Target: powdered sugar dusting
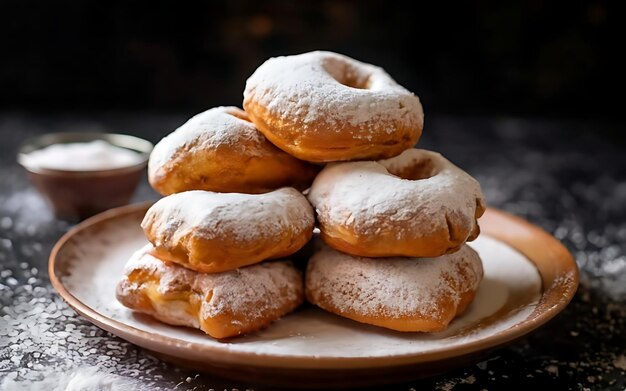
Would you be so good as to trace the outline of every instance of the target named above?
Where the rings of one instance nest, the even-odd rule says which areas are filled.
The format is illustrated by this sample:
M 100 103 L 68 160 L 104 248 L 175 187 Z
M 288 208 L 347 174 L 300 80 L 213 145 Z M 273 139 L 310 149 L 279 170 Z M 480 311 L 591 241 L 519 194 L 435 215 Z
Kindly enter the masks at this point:
M 220 315 L 246 314 L 246 320 L 253 322 L 266 316 L 265 314 L 281 308 L 285 302 L 300 302 L 302 298 L 302 277 L 290 262 L 281 261 L 266 262 L 222 273 L 198 273 L 172 263 L 165 263 L 151 255 L 152 245 L 146 245 L 132 255 L 125 267 L 124 276 L 118 286 L 118 295 L 124 300 L 132 300 L 137 293 L 143 289 L 143 284 L 151 280 L 158 280 L 157 292 L 165 297 L 182 292 L 195 292 L 202 298 L 210 296 L 210 300 L 202 300 L 199 314 L 190 314 L 188 306 L 177 307 L 171 300 L 163 304 L 152 302 L 156 314 L 176 324 L 199 328 L 198 318 L 207 319 Z M 133 282 L 127 277 L 134 272 L 145 273 L 145 278 Z
M 483 235 L 471 244 L 483 261 L 485 275 L 473 303 L 462 316 L 454 320 L 444 333 L 400 333 L 362 324 L 330 314 L 312 307 L 302 309 L 276 322 L 266 329 L 228 342 L 219 342 L 192 329 L 172 327 L 146 317 L 135 317 L 132 311 L 122 306 L 115 298 L 115 289 L 128 259 L 135 250 L 146 243 L 137 218 L 120 221 L 104 227 L 91 235 L 87 232 L 76 239 L 80 244 L 71 262 L 73 272 L 62 279 L 71 294 L 103 316 L 147 332 L 171 338 L 176 344 L 198 344 L 228 353 L 233 352 L 295 357 L 380 357 L 413 354 L 441 349 L 452 349 L 463 344 L 481 340 L 510 327 L 525 319 L 534 309 L 540 294 L 541 283 L 538 272 L 526 258 L 502 243 Z M 487 325 L 476 326 L 481 322 L 497 312 L 508 308 L 507 313 L 498 316 L 497 321 Z M 525 299 L 514 307 L 509 307 L 512 298 L 521 296 Z M 194 348 L 189 348 L 189 354 L 198 354 Z
M 370 235 L 393 232 L 399 240 L 412 237 L 417 232 L 421 232 L 425 235 L 447 229 L 447 218 L 453 218 L 459 224 L 463 224 L 469 233 L 476 223 L 475 215 L 478 202 L 484 209 L 484 203 L 479 183 L 473 178 L 437 153 L 418 149 L 408 149 L 397 157 L 377 162 L 348 162 L 328 165 L 317 177 L 311 187 L 308 198 L 316 209 L 320 221 L 337 226 L 346 226 L 359 234 Z M 389 171 L 400 171 L 405 167 L 423 160 L 429 160 L 433 166 L 434 175 L 426 179 L 408 180 L 392 175 Z
M 209 240 L 218 237 L 232 237 L 244 245 L 288 232 L 293 232 L 295 237 L 307 229 L 312 229 L 314 220 L 312 208 L 302 194 L 293 188 L 283 188 L 264 194 L 217 193 L 204 191 L 189 191 L 175 194 L 162 198 L 149 209 L 142 224 L 143 228 L 154 225 L 150 230 L 158 233 L 154 243 L 157 247 L 166 243 L 177 243 L 182 236 L 191 235 Z
M 254 101 L 268 109 L 271 115 L 290 122 L 301 119 L 300 127 L 302 132 L 317 132 L 318 128 L 311 124 L 322 123 L 327 130 L 335 128 L 337 132 L 342 132 L 346 123 L 357 129 L 352 135 L 355 139 L 369 140 L 375 132 L 393 133 L 398 123 L 407 128 L 423 128 L 423 111 L 418 98 L 397 83 L 381 68 L 360 62 L 345 56 L 330 52 L 316 51 L 299 55 L 271 58 L 259 67 L 247 81 L 244 93 L 244 107 L 248 101 Z
M 153 178 L 164 164 L 181 159 L 197 150 L 216 148 L 222 146 L 233 148 L 237 147 L 242 155 L 261 156 L 271 152 L 262 148 L 246 148 L 246 141 L 261 146 L 265 144 L 269 144 L 262 134 L 258 131 L 252 123 L 242 118 L 247 118 L 247 114 L 237 107 L 216 107 L 195 115 L 172 133 L 162 139 L 154 148 L 150 156 L 148 167 L 149 176 Z
M 95 140 L 95 141 L 79 143 L 62 143 L 50 145 L 32 152 L 20 155 L 21 163 L 29 167 L 60 170 L 77 171 L 83 171 L 106 170 L 127 167 L 142 163 L 143 159 L 142 155 L 134 151 L 113 145 L 103 140 Z
M 6 353 L 0 357 L 0 391 L 40 390 L 59 391 L 79 390 L 84 391 L 107 390 L 106 385 L 116 385 L 115 390 L 158 391 L 172 388 L 159 386 L 163 381 L 163 375 L 169 368 L 166 364 L 151 356 L 142 354 L 130 343 L 118 338 L 112 338 L 110 334 L 90 324 L 76 314 L 50 286 L 47 274 L 42 270 L 21 261 L 18 270 L 7 268 L 0 270 L 0 296 L 13 304 L 3 306 L 0 317 L 0 350 Z M 99 269 L 90 262 L 82 269 L 78 281 L 86 290 L 103 275 L 106 281 L 108 269 L 114 264 L 112 272 L 121 276 L 121 269 L 115 268 L 115 260 L 122 260 L 130 254 L 127 244 L 140 246 L 145 243 L 136 218 L 131 227 L 124 224 L 108 232 L 103 239 L 95 242 L 87 241 L 83 249 L 72 254 L 75 258 L 109 256 L 111 262 Z M 53 222 L 57 228 L 52 232 L 67 230 L 66 225 L 53 221 L 42 204 L 39 210 L 36 194 L 19 192 L 14 195 L 33 195 L 20 198 L 21 203 L 15 201 L 16 223 L 12 225 L 24 237 L 29 237 L 30 248 L 35 257 L 46 258 L 48 250 L 35 240 L 42 237 L 29 234 L 32 226 L 36 227 L 38 235 L 50 231 Z M 116 303 L 109 295 L 100 296 L 98 303 L 104 306 Z M 23 284 L 19 284 L 11 275 L 16 272 L 25 277 Z M 31 212 L 23 218 L 19 215 L 27 209 Z M 96 290 L 92 298 L 97 298 L 101 291 Z M 0 262 L 7 262 L 0 252 Z M 67 388 L 68 384 L 74 387 L 79 385 L 83 388 Z M 22 252 L 27 246 L 21 244 Z M 85 283 L 84 278 L 91 282 Z
M 0 384 L 0 391 L 29 391 L 38 390 L 61 391 L 132 391 L 144 389 L 140 381 L 130 378 L 120 376 L 110 373 L 102 371 L 96 367 L 80 367 L 67 371 L 61 371 L 57 368 L 52 368 L 47 371 L 43 371 L 42 376 L 38 379 L 18 379 L 17 373 L 9 374 Z
M 354 257 L 337 251 L 321 243 L 321 248 L 309 261 L 307 272 L 307 293 L 312 295 L 313 301 L 318 302 L 322 296 L 341 312 L 356 313 L 367 316 L 381 316 L 395 318 L 418 315 L 422 317 L 431 317 L 440 311 L 438 305 L 444 298 L 450 298 L 456 306 L 460 303 L 462 293 L 477 289 L 483 275 L 482 265 L 478 254 L 466 245 L 457 252 L 436 258 L 373 258 Z

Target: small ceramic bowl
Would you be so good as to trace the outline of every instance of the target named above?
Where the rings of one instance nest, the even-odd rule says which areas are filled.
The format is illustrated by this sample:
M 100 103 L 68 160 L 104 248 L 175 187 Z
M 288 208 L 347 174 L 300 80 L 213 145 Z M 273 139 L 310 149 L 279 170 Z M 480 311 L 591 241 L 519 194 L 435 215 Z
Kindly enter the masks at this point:
M 111 208 L 128 204 L 144 172 L 153 145 L 149 141 L 129 135 L 97 133 L 54 133 L 40 136 L 26 141 L 19 149 L 17 160 L 27 171 L 30 178 L 39 192 L 47 198 L 58 218 L 77 221 Z M 140 156 L 140 161 L 132 165 L 112 169 L 77 171 L 45 168 L 31 164 L 26 154 L 54 144 L 91 142 L 101 140 L 116 146 L 137 152 Z

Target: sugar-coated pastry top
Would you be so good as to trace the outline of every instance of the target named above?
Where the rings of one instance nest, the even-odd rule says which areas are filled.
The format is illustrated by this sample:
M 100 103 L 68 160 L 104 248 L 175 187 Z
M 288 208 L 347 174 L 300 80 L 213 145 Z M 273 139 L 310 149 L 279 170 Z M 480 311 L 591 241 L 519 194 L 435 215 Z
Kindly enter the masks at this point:
M 253 124 L 245 119 L 245 112 L 235 107 L 215 107 L 194 116 L 174 131 L 165 137 L 156 145 L 151 154 L 148 167 L 149 175 L 156 176 L 158 170 L 168 162 L 185 152 L 190 152 L 206 148 L 215 148 L 221 146 L 229 146 L 233 148 L 243 148 L 239 153 L 249 155 L 259 155 L 268 152 L 258 148 L 245 148 L 250 141 L 258 145 L 268 143 L 264 136 L 258 132 Z
M 312 122 L 322 121 L 339 132 L 345 123 L 359 127 L 360 133 L 354 133 L 355 138 L 367 139 L 377 130 L 377 119 L 390 118 L 412 122 L 421 127 L 423 120 L 423 114 L 419 100 L 416 96 L 395 82 L 382 68 L 355 60 L 343 55 L 324 51 L 316 51 L 293 56 L 270 58 L 253 73 L 247 81 L 244 95 L 251 95 L 280 117 L 303 117 L 302 133 L 313 129 L 306 125 Z M 390 133 L 394 130 L 390 128 L 385 130 Z
M 277 148 L 266 139 L 249 120 L 247 113 L 236 107 L 216 107 L 196 115 L 159 142 L 151 153 L 148 168 L 149 181 L 156 190 L 165 195 L 190 190 L 203 190 L 225 192 L 262 193 L 286 186 L 296 186 L 303 189 L 308 186 L 319 169 L 307 163 L 300 161 Z
M 357 313 L 363 316 L 387 317 L 397 319 L 407 317 L 438 317 L 442 302 L 451 299 L 455 308 L 460 302 L 464 293 L 477 289 L 483 275 L 482 263 L 477 253 L 465 244 L 459 251 L 436 258 L 362 258 L 348 255 L 321 244 L 319 251 L 314 254 L 310 261 L 306 276 L 307 295 L 312 296 L 314 302 L 324 301 L 341 313 Z
M 342 227 L 348 229 L 363 240 L 367 237 L 378 239 L 383 238 L 401 241 L 420 237 L 427 238 L 431 235 L 445 236 L 442 240 L 443 246 L 457 247 L 478 233 L 477 218 L 483 213 L 485 206 L 479 182 L 436 152 L 410 148 L 395 158 L 380 161 L 340 163 L 328 165 L 315 180 L 307 196 L 317 211 L 323 233 L 332 234 L 332 227 Z M 396 254 L 410 256 L 432 256 L 437 255 Z M 378 254 L 354 254 L 370 256 L 382 256 Z
M 201 272 L 220 272 L 259 262 L 267 259 L 290 255 L 302 247 L 311 238 L 314 222 L 314 217 L 312 208 L 303 195 L 293 188 L 282 188 L 271 192 L 262 194 L 218 193 L 203 191 L 191 191 L 170 195 L 156 202 L 147 212 L 142 222 L 142 227 L 160 258 L 172 261 Z
M 191 191 L 175 194 L 161 199 L 149 209 L 141 226 L 145 227 L 150 221 L 163 227 L 153 227 L 168 235 L 167 240 L 177 241 L 179 236 L 191 233 L 195 236 L 211 239 L 220 236 L 227 236 L 236 240 L 248 241 L 261 240 L 268 236 L 279 236 L 285 230 L 300 231 L 314 224 L 310 206 L 298 191 L 292 188 L 283 188 L 272 192 L 254 195 L 235 193 L 216 193 L 201 191 Z M 162 244 L 157 240 L 156 245 Z
M 264 63 L 248 78 L 244 94 L 244 107 L 259 129 L 276 145 L 302 159 L 312 161 L 331 161 L 394 156 L 417 142 L 423 126 L 423 111 L 419 98 L 395 82 L 382 68 L 361 62 L 340 54 L 322 51 L 316 51 L 299 55 L 271 58 Z

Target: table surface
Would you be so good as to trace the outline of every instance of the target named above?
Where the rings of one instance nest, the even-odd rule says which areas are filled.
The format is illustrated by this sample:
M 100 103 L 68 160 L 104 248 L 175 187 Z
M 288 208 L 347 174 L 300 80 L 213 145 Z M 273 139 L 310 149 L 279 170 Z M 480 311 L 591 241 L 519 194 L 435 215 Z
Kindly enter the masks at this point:
M 605 123 L 496 118 L 429 118 L 420 146 L 438 151 L 479 179 L 489 205 L 521 216 L 551 232 L 566 245 L 575 257 L 581 270 L 581 286 L 571 304 L 547 325 L 518 342 L 495 352 L 488 360 L 435 377 L 389 387 L 398 390 L 423 389 L 500 389 L 504 388 L 597 389 L 625 390 L 626 382 L 626 164 L 624 141 L 605 137 L 611 125 Z M 72 224 L 56 220 L 15 161 L 16 147 L 28 137 L 48 132 L 69 131 L 101 131 L 133 134 L 156 141 L 184 121 L 185 116 L 155 114 L 139 115 L 101 114 L 74 116 L 0 113 L 0 390 L 50 389 L 71 377 L 74 387 L 87 379 L 99 378 L 102 384 L 128 385 L 135 390 L 267 390 L 265 386 L 221 379 L 175 367 L 159 360 L 137 347 L 94 326 L 80 317 L 64 303 L 51 287 L 47 272 L 48 255 L 55 242 Z M 158 198 L 144 180 L 133 201 Z

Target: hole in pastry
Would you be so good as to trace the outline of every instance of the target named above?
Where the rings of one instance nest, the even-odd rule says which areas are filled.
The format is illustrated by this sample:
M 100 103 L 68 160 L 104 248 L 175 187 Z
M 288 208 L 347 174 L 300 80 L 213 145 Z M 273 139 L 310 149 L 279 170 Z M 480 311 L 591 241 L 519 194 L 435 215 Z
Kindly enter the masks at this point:
M 348 62 L 339 58 L 326 58 L 323 64 L 324 69 L 339 83 L 346 86 L 357 89 L 369 89 L 371 84 L 370 78 L 371 74 L 368 73 L 354 64 Z
M 204 301 L 208 303 L 209 302 L 210 302 L 212 298 L 214 293 L 212 289 L 208 291 L 205 296 Z
M 427 179 L 432 177 L 436 174 L 434 165 L 431 159 L 424 159 L 422 160 L 417 160 L 408 165 L 398 169 L 394 167 L 390 167 L 388 170 L 391 174 L 407 180 L 418 180 Z

